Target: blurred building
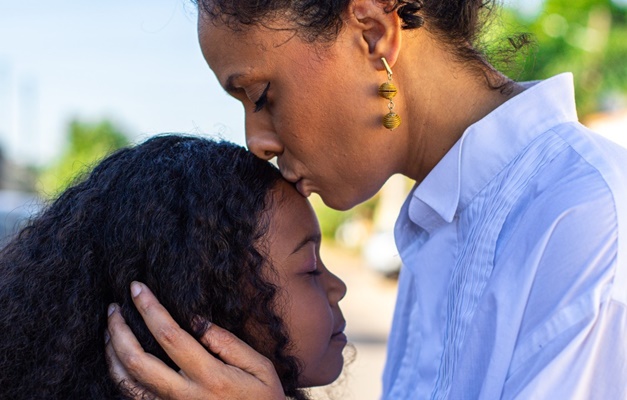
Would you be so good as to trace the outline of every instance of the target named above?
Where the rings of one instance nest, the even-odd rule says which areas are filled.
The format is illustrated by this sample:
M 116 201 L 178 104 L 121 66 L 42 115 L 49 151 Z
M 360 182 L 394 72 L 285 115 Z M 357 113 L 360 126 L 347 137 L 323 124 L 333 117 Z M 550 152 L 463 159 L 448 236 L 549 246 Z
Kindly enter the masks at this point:
M 16 164 L 7 160 L 0 148 L 0 247 L 16 232 L 22 227 L 29 217 L 39 210 L 41 206 L 41 201 L 34 192 L 36 176 L 33 170 Z
M 36 173 L 32 168 L 18 164 L 4 156 L 4 152 L 0 147 L 0 191 L 17 191 L 31 193 L 35 193 Z

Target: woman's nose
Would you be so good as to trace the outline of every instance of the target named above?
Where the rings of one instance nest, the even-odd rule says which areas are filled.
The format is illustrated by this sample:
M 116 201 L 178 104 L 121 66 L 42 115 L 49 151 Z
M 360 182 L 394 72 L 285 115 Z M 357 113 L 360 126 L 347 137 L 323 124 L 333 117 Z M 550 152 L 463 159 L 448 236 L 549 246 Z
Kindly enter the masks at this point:
M 283 145 L 274 131 L 265 121 L 255 118 L 247 116 L 246 121 L 246 142 L 249 150 L 258 157 L 265 160 L 269 160 L 283 153 Z
M 248 149 L 258 157 L 265 160 L 269 160 L 283 153 L 283 146 L 273 133 L 264 133 L 247 134 L 246 140 Z

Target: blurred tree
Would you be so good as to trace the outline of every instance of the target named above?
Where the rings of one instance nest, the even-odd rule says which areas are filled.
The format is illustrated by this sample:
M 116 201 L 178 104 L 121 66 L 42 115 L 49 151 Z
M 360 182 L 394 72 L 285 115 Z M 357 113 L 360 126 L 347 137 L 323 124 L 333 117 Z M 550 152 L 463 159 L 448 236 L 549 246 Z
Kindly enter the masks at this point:
M 515 8 L 505 8 L 500 19 L 504 23 L 497 26 L 487 37 L 495 38 L 504 32 L 519 31 L 526 31 L 532 34 L 533 43 L 526 52 L 526 59 L 521 59 L 519 55 L 512 64 L 523 65 L 523 70 L 500 65 L 515 80 L 532 80 L 543 79 L 565 71 L 574 72 L 577 105 L 580 116 L 601 110 L 613 108 L 615 99 L 625 98 L 627 91 L 627 3 L 608 0 L 545 0 L 539 12 L 531 16 L 521 13 Z
M 106 120 L 96 123 L 91 123 L 74 120 L 68 125 L 68 144 L 61 158 L 54 164 L 42 171 L 39 181 L 38 191 L 45 197 L 53 197 L 66 188 L 82 173 L 88 172 L 99 160 L 111 152 L 130 143 L 127 136 L 111 122 Z

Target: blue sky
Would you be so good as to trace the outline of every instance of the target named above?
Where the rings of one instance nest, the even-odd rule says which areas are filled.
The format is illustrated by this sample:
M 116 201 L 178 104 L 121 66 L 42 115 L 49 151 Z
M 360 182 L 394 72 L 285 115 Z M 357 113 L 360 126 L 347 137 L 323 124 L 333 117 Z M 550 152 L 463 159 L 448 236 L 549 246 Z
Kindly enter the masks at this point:
M 48 1 L 16 0 L 0 0 L 0 144 L 8 155 L 15 160 L 40 163 L 48 161 L 58 155 L 63 143 L 66 123 L 74 117 L 90 120 L 109 118 L 117 122 L 136 142 L 159 132 L 214 133 L 243 144 L 243 113 L 240 105 L 225 94 L 203 60 L 196 35 L 196 7 L 186 0 L 52 0 Z

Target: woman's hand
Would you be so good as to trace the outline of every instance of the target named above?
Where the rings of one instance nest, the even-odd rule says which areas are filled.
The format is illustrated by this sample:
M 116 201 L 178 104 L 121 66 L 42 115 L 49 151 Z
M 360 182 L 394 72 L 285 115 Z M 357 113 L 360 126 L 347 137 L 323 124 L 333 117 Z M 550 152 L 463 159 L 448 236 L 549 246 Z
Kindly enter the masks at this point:
M 229 332 L 212 324 L 200 340 L 201 344 L 183 330 L 178 325 L 145 285 L 135 282 L 131 286 L 133 301 L 153 335 L 172 360 L 182 369 L 177 373 L 160 360 L 144 351 L 121 315 L 117 306 L 113 305 L 109 309 L 108 330 L 110 335 L 107 339 L 106 350 L 108 356 L 111 375 L 123 389 L 132 393 L 135 398 L 157 397 L 162 399 L 211 400 L 237 399 L 286 400 L 279 379 L 271 362 Z M 219 359 L 211 355 L 202 345 L 211 350 Z

